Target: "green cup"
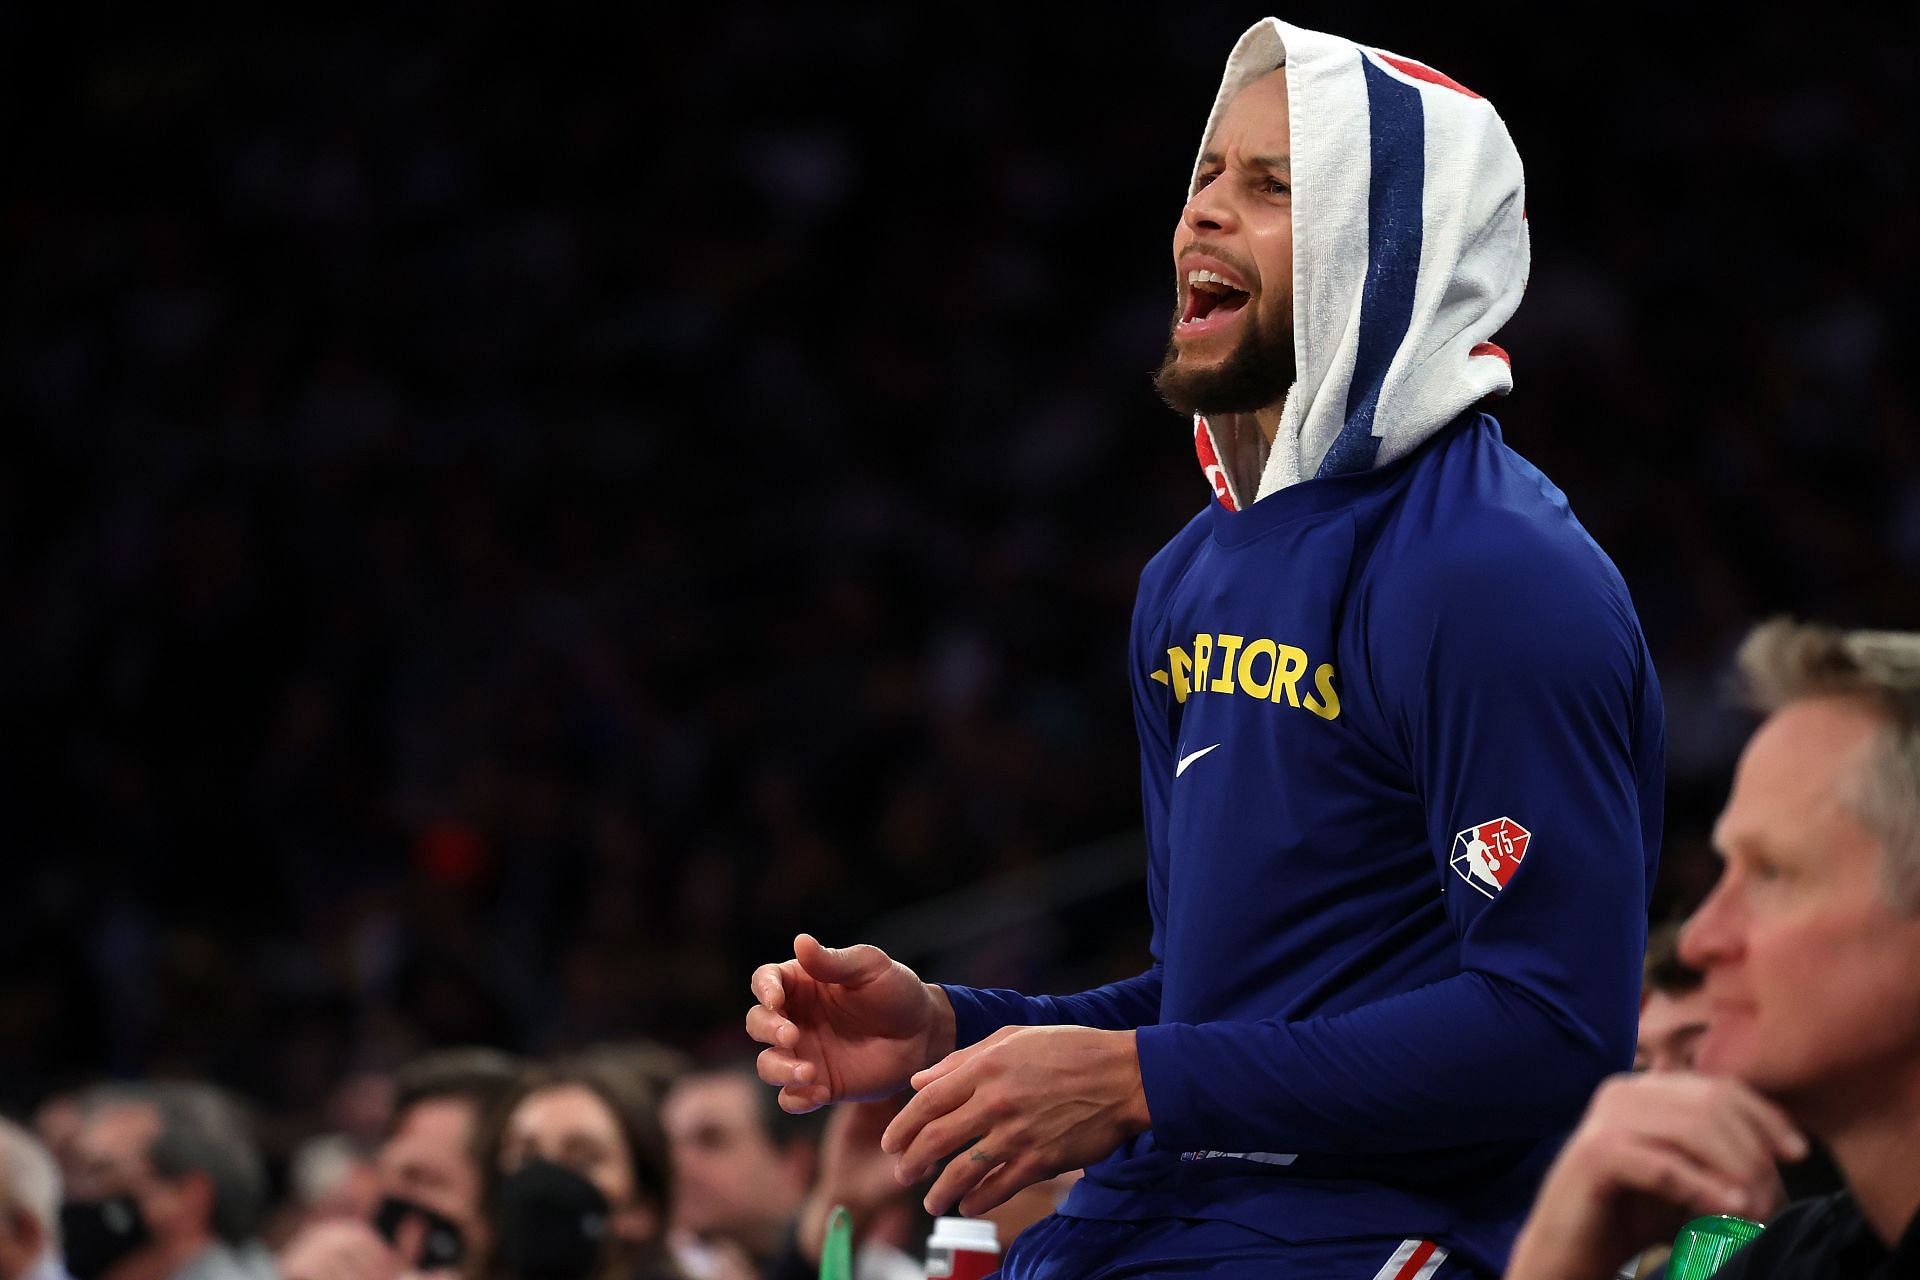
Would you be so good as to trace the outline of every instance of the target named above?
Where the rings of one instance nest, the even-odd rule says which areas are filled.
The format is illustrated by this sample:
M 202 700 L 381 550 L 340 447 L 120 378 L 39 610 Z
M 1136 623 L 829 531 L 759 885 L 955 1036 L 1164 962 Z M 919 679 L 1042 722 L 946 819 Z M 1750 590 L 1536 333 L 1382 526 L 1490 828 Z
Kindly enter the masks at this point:
M 1708 1280 L 1736 1251 L 1763 1232 L 1762 1224 L 1732 1216 L 1711 1215 L 1693 1218 L 1682 1227 L 1676 1238 L 1667 1271 L 1668 1280 Z

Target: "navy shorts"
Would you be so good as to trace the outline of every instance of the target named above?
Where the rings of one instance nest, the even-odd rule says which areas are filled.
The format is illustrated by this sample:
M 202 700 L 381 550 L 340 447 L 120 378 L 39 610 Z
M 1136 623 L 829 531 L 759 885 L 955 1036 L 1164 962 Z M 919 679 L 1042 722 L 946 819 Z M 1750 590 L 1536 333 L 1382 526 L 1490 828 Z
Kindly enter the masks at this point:
M 1371 1237 L 1303 1243 L 1284 1242 L 1231 1223 L 1188 1219 L 1113 1221 L 1074 1218 L 1055 1214 L 1022 1231 L 1009 1249 L 999 1274 L 1000 1280 L 1120 1280 L 1133 1277 L 1190 1276 L 1232 1280 L 1492 1280 L 1491 1273 L 1481 1272 L 1430 1241 Z

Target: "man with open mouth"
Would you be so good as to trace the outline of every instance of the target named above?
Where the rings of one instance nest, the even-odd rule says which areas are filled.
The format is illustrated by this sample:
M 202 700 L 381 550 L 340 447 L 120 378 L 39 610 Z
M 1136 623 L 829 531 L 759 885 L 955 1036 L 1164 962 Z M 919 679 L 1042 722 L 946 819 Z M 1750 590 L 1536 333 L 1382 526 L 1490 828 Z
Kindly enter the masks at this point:
M 978 1214 L 1061 1169 L 1088 1167 L 1060 1210 L 1013 1241 L 1001 1273 L 1012 1278 L 1187 1274 L 1416 1280 L 1499 1274 L 1539 1176 L 1598 1081 L 1632 1062 L 1641 951 L 1662 815 L 1663 715 L 1654 669 L 1625 584 L 1550 482 L 1506 445 L 1484 402 L 1513 387 L 1509 358 L 1492 339 L 1520 302 L 1529 263 L 1522 168 L 1505 127 L 1486 100 L 1424 64 L 1270 19 L 1247 31 L 1231 53 L 1172 241 L 1177 301 L 1157 389 L 1190 423 L 1211 499 L 1143 571 L 1129 647 L 1149 857 L 1150 961 L 1139 977 L 1061 998 L 929 984 L 873 947 L 829 949 L 802 934 L 793 959 L 756 970 L 747 1030 L 765 1045 L 758 1068 L 790 1110 L 916 1088 L 882 1140 L 906 1182 L 945 1166 L 925 1198 L 930 1212 Z

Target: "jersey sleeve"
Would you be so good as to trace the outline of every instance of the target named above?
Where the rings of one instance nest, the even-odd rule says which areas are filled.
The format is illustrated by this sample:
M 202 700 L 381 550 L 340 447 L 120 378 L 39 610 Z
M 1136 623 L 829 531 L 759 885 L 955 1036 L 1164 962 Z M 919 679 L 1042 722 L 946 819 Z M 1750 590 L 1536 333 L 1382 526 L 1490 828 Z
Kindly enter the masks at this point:
M 1153 966 L 1138 976 L 1075 995 L 1029 997 L 1010 990 L 945 986 L 956 1015 L 957 1047 L 965 1047 L 1008 1025 L 1077 1025 L 1113 1030 L 1131 1030 L 1158 1022 L 1162 982 L 1161 949 L 1167 879 L 1166 831 L 1173 752 L 1168 686 L 1153 679 L 1153 672 L 1166 664 L 1165 652 L 1157 650 L 1157 597 L 1145 582 L 1137 604 L 1129 644 L 1129 673 L 1141 760 L 1141 780 L 1148 861 L 1148 896 L 1153 928 L 1150 950 Z M 1148 582 L 1158 575 L 1150 568 Z
M 1062 996 L 1027 996 L 1012 990 L 945 986 L 956 1017 L 956 1048 L 966 1048 L 1005 1026 L 1071 1025 L 1113 1030 L 1131 1030 L 1157 1020 L 1160 1003 L 1161 971 L 1158 964 L 1139 975 L 1084 992 Z
M 1426 839 L 1458 949 L 1457 975 L 1328 1017 L 1160 1026 L 1140 1030 L 1137 1042 L 1156 1138 L 1163 1148 L 1378 1154 L 1541 1137 L 1571 1123 L 1600 1079 L 1631 1061 L 1655 814 L 1642 814 L 1642 794 L 1658 797 L 1664 747 L 1656 685 L 1626 590 L 1597 549 L 1537 544 L 1523 530 L 1474 542 L 1485 549 L 1472 561 L 1411 567 L 1369 617 L 1371 678 L 1424 810 Z M 1483 833 L 1480 875 L 1452 865 Z

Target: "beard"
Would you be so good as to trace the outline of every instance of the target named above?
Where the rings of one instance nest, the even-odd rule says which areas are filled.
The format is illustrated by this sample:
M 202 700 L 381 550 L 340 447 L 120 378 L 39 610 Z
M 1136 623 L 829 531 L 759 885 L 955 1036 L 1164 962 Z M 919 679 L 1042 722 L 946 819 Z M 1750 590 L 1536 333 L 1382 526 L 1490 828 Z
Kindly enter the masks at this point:
M 1291 388 L 1295 375 L 1291 332 L 1272 334 L 1265 331 L 1249 302 L 1240 338 L 1222 362 L 1203 369 L 1181 368 L 1178 344 L 1171 337 L 1163 361 L 1154 378 L 1154 386 L 1167 406 L 1184 415 L 1201 414 L 1251 413 L 1279 403 Z

